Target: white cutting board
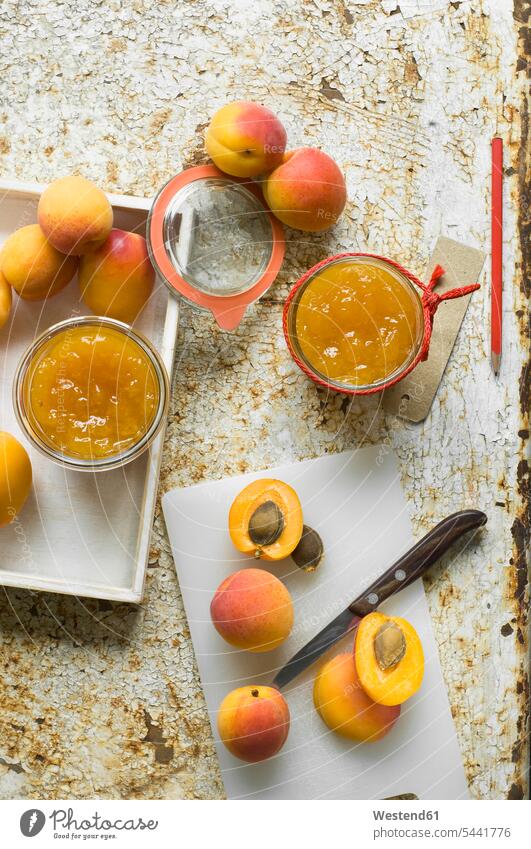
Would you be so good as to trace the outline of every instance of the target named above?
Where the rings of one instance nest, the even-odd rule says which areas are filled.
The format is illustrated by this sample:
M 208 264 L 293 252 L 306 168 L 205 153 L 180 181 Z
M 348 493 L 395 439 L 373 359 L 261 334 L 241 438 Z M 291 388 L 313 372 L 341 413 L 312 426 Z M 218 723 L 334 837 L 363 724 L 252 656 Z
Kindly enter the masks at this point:
M 285 692 L 291 712 L 291 728 L 287 742 L 278 756 L 260 764 L 247 764 L 234 758 L 219 741 L 216 728 L 216 712 L 224 696 L 232 689 L 247 683 L 267 683 L 287 660 L 414 543 L 394 455 L 384 446 L 374 446 L 172 491 L 163 497 L 163 508 L 200 673 L 219 754 L 226 792 L 229 798 L 292 799 L 374 799 L 412 792 L 422 799 L 457 799 L 469 796 L 421 580 L 385 604 L 382 609 L 410 620 L 421 635 L 427 668 L 421 690 L 404 705 L 400 719 L 386 738 L 374 744 L 355 744 L 329 731 L 313 708 L 312 687 L 317 665 L 305 672 Z M 257 563 L 234 549 L 227 530 L 228 510 L 236 494 L 253 479 L 274 476 L 292 485 L 300 496 L 305 522 L 318 530 L 324 540 L 325 558 L 316 572 L 308 574 L 298 570 L 290 559 L 274 564 L 259 563 L 284 580 L 294 599 L 295 623 L 289 639 L 272 653 L 254 654 L 231 648 L 217 633 L 210 620 L 209 607 L 213 593 L 221 581 L 234 570 Z M 328 652 L 351 651 L 353 639 L 349 636 Z

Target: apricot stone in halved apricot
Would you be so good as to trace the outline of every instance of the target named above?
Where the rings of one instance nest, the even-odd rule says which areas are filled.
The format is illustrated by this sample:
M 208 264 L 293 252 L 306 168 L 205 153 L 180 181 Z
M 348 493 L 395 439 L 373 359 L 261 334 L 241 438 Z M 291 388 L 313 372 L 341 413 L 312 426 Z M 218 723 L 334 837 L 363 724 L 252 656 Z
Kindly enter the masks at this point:
M 274 501 L 268 500 L 260 505 L 252 514 L 249 522 L 248 531 L 252 541 L 256 546 L 261 548 L 265 546 L 273 544 L 280 536 L 284 528 L 284 521 L 283 512 Z
M 417 692 L 421 685 L 424 671 L 424 658 L 422 646 L 419 636 L 411 624 L 404 619 L 396 617 L 388 617 L 378 611 L 364 617 L 359 624 L 354 645 L 354 657 L 359 679 L 364 690 L 374 701 L 382 705 L 393 706 L 401 704 Z
M 303 524 L 302 509 L 297 494 L 287 483 L 273 479 L 260 479 L 251 483 L 240 492 L 231 506 L 229 513 L 229 532 L 234 545 L 239 551 L 272 561 L 288 557 L 298 544 L 302 536 Z
M 402 629 L 394 622 L 388 620 L 380 626 L 374 638 L 374 650 L 377 662 L 381 670 L 386 670 L 396 665 L 404 657 L 406 649 L 406 640 Z

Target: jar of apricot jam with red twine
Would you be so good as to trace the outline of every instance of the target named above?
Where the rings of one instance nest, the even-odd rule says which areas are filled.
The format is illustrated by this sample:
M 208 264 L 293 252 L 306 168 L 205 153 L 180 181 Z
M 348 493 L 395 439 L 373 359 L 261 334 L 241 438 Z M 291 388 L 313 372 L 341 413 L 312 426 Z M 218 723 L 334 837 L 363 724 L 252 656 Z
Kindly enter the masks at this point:
M 458 288 L 439 295 L 433 290 L 445 270 L 436 265 L 427 286 L 394 261 L 373 254 L 345 253 L 327 259 L 313 267 L 295 284 L 286 301 L 283 317 L 284 334 L 292 357 L 307 376 L 322 386 L 348 395 L 376 393 L 400 381 L 428 356 L 433 317 L 441 301 L 459 297 L 479 288 L 478 284 Z

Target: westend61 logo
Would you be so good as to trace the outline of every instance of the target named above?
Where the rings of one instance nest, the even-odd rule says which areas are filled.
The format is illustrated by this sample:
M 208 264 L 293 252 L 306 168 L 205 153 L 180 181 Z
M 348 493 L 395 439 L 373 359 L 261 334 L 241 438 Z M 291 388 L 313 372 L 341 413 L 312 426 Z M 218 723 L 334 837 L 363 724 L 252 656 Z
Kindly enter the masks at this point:
M 117 837 L 119 832 L 142 831 L 146 830 L 153 831 L 158 828 L 158 820 L 145 820 L 141 817 L 127 819 L 123 818 L 112 820 L 104 817 L 97 812 L 87 818 L 75 817 L 73 808 L 67 810 L 61 809 L 54 810 L 48 817 L 54 832 L 54 838 L 67 839 L 81 839 L 89 836 L 96 839 L 109 840 Z M 42 830 L 46 822 L 46 815 L 39 809 L 30 809 L 21 816 L 20 823 L 20 830 L 25 837 L 32 837 L 38 835 Z

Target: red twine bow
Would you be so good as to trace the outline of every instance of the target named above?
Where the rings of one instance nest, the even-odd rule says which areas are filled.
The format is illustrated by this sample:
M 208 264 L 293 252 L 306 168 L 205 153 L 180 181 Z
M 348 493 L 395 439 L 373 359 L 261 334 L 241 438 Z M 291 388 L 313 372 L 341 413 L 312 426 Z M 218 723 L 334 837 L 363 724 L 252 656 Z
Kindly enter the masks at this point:
M 442 294 L 432 291 L 446 271 L 438 263 L 433 270 L 428 285 L 424 286 L 423 284 L 411 275 L 405 272 L 409 279 L 416 283 L 423 290 L 422 301 L 424 307 L 426 323 L 425 334 L 421 351 L 420 361 L 426 360 L 428 356 L 434 316 L 441 302 L 445 300 L 449 300 L 461 297 L 471 293 L 480 288 L 478 283 L 462 287 L 458 287 Z

